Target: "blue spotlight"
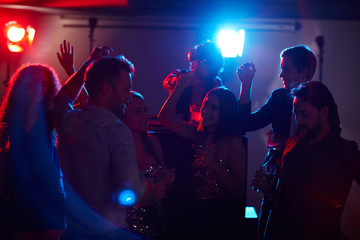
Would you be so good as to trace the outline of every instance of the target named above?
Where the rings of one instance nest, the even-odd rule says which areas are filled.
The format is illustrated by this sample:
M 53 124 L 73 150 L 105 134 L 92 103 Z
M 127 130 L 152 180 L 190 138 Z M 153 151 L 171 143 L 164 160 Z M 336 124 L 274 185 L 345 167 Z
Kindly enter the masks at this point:
M 238 56 L 241 57 L 243 53 L 244 42 L 245 38 L 245 31 L 244 29 L 240 29 L 237 33 L 235 30 L 221 30 L 218 35 L 218 44 L 221 49 L 224 58 L 225 57 L 233 57 L 233 58 Z
M 126 206 L 130 206 L 134 204 L 136 201 L 136 196 L 135 192 L 129 189 L 125 189 L 120 192 L 118 196 L 118 202 L 122 205 Z

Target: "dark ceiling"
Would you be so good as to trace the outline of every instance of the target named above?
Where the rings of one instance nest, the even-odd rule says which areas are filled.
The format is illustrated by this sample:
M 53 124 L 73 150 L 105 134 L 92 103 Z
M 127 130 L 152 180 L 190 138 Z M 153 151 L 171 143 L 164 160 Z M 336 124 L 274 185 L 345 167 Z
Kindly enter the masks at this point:
M 243 18 L 284 18 L 307 19 L 331 19 L 354 20 L 360 20 L 360 0 L 245 0 L 144 0 L 30 0 L 6 0 L 1 2 L 0 7 L 7 8 L 26 6 L 36 11 L 47 12 L 48 7 L 51 7 L 51 13 L 72 12 L 91 14 L 125 16 L 152 15 L 150 16 L 183 16 L 211 18 L 216 17 Z

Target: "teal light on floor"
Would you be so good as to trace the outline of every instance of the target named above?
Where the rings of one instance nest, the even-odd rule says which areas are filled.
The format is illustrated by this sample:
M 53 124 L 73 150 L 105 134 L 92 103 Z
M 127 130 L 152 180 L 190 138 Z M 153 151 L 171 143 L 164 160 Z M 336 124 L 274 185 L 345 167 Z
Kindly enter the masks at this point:
M 254 208 L 255 207 L 251 207 L 247 206 L 245 209 L 245 218 L 258 218 L 257 214 Z

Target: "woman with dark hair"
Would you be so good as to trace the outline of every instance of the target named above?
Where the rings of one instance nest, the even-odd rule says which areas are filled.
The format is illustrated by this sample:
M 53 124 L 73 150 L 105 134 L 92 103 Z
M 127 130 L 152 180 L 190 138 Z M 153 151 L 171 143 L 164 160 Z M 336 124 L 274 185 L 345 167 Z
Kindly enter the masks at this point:
M 208 238 L 221 237 L 227 240 L 226 236 L 233 236 L 234 232 L 239 231 L 242 208 L 241 207 L 245 191 L 246 171 L 246 155 L 242 140 L 238 134 L 237 125 L 238 108 L 236 99 L 233 93 L 228 89 L 224 87 L 215 88 L 209 91 L 202 102 L 200 123 L 197 129 L 180 120 L 175 117 L 175 107 L 182 93 L 185 88 L 194 84 L 194 79 L 188 78 L 180 78 L 177 82 L 175 89 L 170 95 L 163 106 L 158 115 L 158 119 L 164 126 L 178 135 L 192 142 L 196 152 L 195 159 L 192 165 L 193 187 L 193 195 L 194 199 L 191 216 L 188 221 L 192 221 L 193 229 L 183 231 L 188 231 L 204 239 Z
M 53 69 L 48 66 L 40 64 L 24 65 L 17 70 L 11 79 L 4 99 L 1 106 L 1 148 L 6 151 L 6 181 L 8 188 L 7 219 L 10 236 L 14 239 L 58 239 L 61 230 L 65 228 L 64 202 L 65 196 L 56 145 L 56 136 L 52 119 L 52 113 L 53 99 L 60 87 L 59 79 Z
M 162 148 L 158 139 L 154 136 L 147 133 L 147 125 L 149 117 L 143 96 L 139 92 L 131 91 L 132 100 L 127 105 L 124 117 L 122 119 L 128 126 L 132 132 L 136 148 L 136 157 L 140 170 L 145 176 L 149 184 L 154 184 L 163 181 L 167 182 L 169 188 L 175 177 L 175 172 L 166 168 L 163 157 Z M 127 220 L 131 231 L 156 240 L 164 239 L 166 232 L 166 227 L 163 209 L 162 209 L 160 201 L 156 204 L 148 206 L 138 206 L 130 208 L 128 213 Z

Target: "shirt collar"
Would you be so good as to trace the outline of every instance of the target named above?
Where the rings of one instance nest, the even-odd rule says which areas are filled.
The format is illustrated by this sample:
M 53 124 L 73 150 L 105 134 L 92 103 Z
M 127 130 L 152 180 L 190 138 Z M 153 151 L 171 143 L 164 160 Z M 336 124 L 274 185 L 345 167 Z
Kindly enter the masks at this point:
M 113 113 L 111 111 L 99 106 L 94 105 L 90 105 L 88 104 L 84 106 L 83 110 L 99 113 L 101 113 L 101 114 L 110 118 L 117 119 L 117 120 L 121 120 L 120 118 Z

